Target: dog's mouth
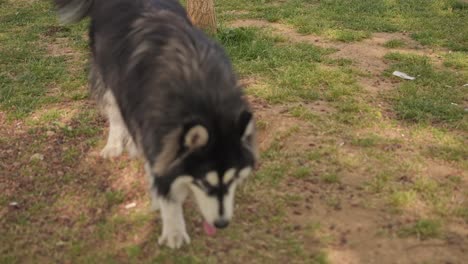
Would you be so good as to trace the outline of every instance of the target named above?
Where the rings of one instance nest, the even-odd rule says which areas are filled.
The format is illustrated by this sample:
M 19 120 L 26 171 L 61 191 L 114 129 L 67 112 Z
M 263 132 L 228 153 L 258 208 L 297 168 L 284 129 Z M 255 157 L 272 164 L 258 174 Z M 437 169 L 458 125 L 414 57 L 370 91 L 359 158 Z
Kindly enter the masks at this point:
M 206 235 L 210 236 L 214 236 L 215 235 L 217 231 L 216 227 L 210 224 L 206 221 L 203 221 L 203 228 L 206 234 Z

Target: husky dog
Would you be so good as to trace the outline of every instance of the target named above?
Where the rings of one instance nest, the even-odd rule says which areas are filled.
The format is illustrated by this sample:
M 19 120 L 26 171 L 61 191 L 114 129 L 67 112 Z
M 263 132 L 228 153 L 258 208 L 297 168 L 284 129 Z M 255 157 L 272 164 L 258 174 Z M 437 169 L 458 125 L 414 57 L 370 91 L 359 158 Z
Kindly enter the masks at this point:
M 92 93 L 100 103 L 109 121 L 110 127 L 107 143 L 101 153 L 103 157 L 119 156 L 126 148 L 131 154 L 141 156 L 144 160 L 154 209 L 160 209 L 163 225 L 159 243 L 176 249 L 191 241 L 186 231 L 182 204 L 191 191 L 205 221 L 205 232 L 212 233 L 218 228 L 226 228 L 233 217 L 235 189 L 251 173 L 257 158 L 254 118 L 227 56 L 221 47 L 192 25 L 183 7 L 175 0 L 54 0 L 63 23 L 77 22 L 88 16 L 92 19 L 89 31 L 92 54 L 90 80 Z

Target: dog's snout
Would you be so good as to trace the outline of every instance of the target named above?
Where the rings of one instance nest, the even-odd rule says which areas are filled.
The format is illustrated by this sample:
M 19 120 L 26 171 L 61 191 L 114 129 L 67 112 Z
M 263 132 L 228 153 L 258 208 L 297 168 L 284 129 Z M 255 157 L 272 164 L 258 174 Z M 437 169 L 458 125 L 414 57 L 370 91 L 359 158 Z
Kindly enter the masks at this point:
M 214 222 L 215 227 L 220 229 L 225 228 L 229 225 L 229 221 L 223 219 L 219 219 Z

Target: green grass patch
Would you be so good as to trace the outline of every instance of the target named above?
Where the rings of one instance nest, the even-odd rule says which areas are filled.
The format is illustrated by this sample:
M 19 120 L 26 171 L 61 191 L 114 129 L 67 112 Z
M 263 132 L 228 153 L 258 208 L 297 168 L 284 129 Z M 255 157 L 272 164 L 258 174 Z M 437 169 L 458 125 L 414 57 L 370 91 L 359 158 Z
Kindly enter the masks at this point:
M 466 223 L 468 223 L 468 206 L 463 206 L 461 207 L 460 207 L 454 210 L 455 211 L 454 214 L 459 217 L 460 217 L 465 220 Z
M 275 163 L 270 163 L 262 167 L 255 175 L 255 179 L 265 183 L 276 185 L 285 177 L 288 171 L 288 169 L 286 165 L 278 162 L 273 162 Z
M 426 151 L 427 155 L 437 158 L 449 161 L 461 162 L 466 160 L 468 156 L 468 150 L 465 145 L 460 144 L 462 145 L 438 145 L 428 146 Z
M 401 208 L 407 207 L 417 199 L 417 194 L 415 191 L 409 190 L 411 191 L 397 191 L 391 194 L 390 197 L 390 204 L 396 208 L 398 209 Z
M 290 108 L 289 111 L 289 113 L 293 116 L 301 119 L 310 121 L 314 121 L 318 120 L 319 117 L 306 107 L 302 105 L 298 105 L 300 106 L 295 106 Z
M 66 164 L 71 165 L 75 163 L 78 159 L 80 157 L 81 153 L 78 148 L 74 147 L 75 146 L 70 146 L 68 149 L 63 152 L 62 157 L 62 162 L 64 162 Z
M 71 125 L 68 125 L 59 123 L 58 126 L 67 137 L 74 138 L 86 136 L 87 137 L 91 137 L 97 135 L 101 130 L 102 132 L 102 127 L 99 122 L 97 110 L 93 109 L 88 109 L 90 110 L 85 110 L 80 112 L 70 120 Z
M 460 76 L 448 71 L 437 71 L 432 65 L 428 57 L 407 54 L 395 53 L 389 53 L 384 57 L 392 63 L 390 69 L 386 71 L 385 75 L 389 77 L 394 70 L 402 71 L 417 78 L 413 81 L 402 81 L 401 85 L 390 96 L 395 110 L 400 118 L 409 121 L 427 123 L 450 123 L 455 126 L 461 125 L 466 127 L 466 122 L 463 118 L 465 114 L 462 104 L 468 94 L 467 91 L 468 87 L 463 87 L 464 81 Z
M 414 224 L 410 226 L 402 228 L 398 233 L 401 237 L 405 237 L 414 236 L 418 238 L 419 239 L 424 240 L 432 238 L 437 238 L 441 236 L 442 230 L 441 232 L 442 225 L 440 221 L 428 219 L 421 219 Z
M 393 39 L 384 43 L 383 46 L 387 48 L 400 48 L 405 46 L 406 45 L 405 41 L 398 39 Z
M 425 45 L 446 47 L 458 51 L 468 51 L 468 46 L 466 21 L 468 17 L 468 10 L 464 2 L 453 0 L 434 0 L 429 2 L 424 0 L 390 1 L 380 0 L 329 0 L 325 1 L 305 0 L 276 1 L 226 0 L 221 0 L 216 3 L 222 11 L 230 10 L 249 11 L 241 18 L 251 18 L 262 19 L 272 22 L 279 22 L 291 24 L 302 34 L 313 34 L 326 35 L 336 30 L 337 40 L 344 41 L 359 41 L 374 32 L 411 32 L 413 38 Z M 237 16 L 231 16 L 227 19 L 237 19 Z
M 340 177 L 335 173 L 328 173 L 322 176 L 321 177 L 321 178 L 324 183 L 331 184 L 335 184 L 340 182 Z
M 248 92 L 264 98 L 271 103 L 281 103 L 297 101 L 313 101 L 319 99 L 338 100 L 345 96 L 355 93 L 357 89 L 356 81 L 352 74 L 339 68 L 321 68 L 318 63 L 326 60 L 326 56 L 334 52 L 333 50 L 325 49 L 304 43 L 283 43 L 281 39 L 264 30 L 253 28 L 221 28 L 217 36 L 218 39 L 227 50 L 241 75 L 261 76 L 267 85 L 249 87 Z
M 373 177 L 366 185 L 369 190 L 376 193 L 380 193 L 384 191 L 389 188 L 389 183 L 391 179 L 391 175 L 387 172 L 382 172 Z M 392 201 L 392 202 L 396 204 L 400 204 L 400 201 L 395 201 L 401 199 L 393 196 Z
M 0 37 L 2 44 L 0 48 L 0 109 L 7 110 L 10 118 L 23 118 L 36 109 L 44 105 L 64 100 L 68 96 L 63 96 L 64 92 L 82 86 L 87 78 L 81 74 L 71 74 L 69 60 L 65 55 L 52 56 L 48 50 L 48 46 L 52 44 L 55 37 L 66 37 L 76 39 L 76 44 L 83 44 L 83 39 L 80 26 L 75 26 L 73 30 L 57 30 L 63 27 L 56 27 L 56 15 L 48 1 L 37 1 L 26 4 L 20 1 L 13 2 L 11 0 L 8 4 L 4 3 L 0 9 Z
M 125 197 L 123 192 L 118 190 L 114 190 L 116 191 L 109 191 L 105 193 L 106 200 L 109 207 L 120 204 L 123 202 Z
M 351 30 L 338 30 L 334 29 L 332 30 L 328 30 L 325 35 L 331 39 L 342 42 L 353 42 L 360 41 L 364 39 L 368 38 L 371 36 L 370 32 L 365 31 Z
M 304 167 L 298 167 L 292 174 L 292 176 L 301 179 L 306 178 L 310 176 L 311 174 L 311 169 L 308 167 L 302 166 Z
M 330 262 L 328 256 L 326 252 L 321 251 L 315 254 L 314 255 L 312 261 L 313 264 L 329 264 Z
M 458 70 L 463 70 L 468 77 L 468 54 L 465 52 L 450 52 L 452 53 L 447 53 L 445 56 L 444 62 L 444 66 L 452 68 Z
M 352 144 L 356 146 L 358 146 L 366 148 L 373 147 L 375 146 L 380 142 L 381 138 L 375 135 L 370 135 L 367 137 L 357 138 L 352 140 Z

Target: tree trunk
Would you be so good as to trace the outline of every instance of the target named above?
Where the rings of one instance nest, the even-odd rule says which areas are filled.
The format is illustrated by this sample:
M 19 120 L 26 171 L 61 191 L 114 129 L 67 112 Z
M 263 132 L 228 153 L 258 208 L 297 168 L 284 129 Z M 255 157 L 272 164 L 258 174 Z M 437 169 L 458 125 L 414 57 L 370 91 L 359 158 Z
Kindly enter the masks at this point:
M 212 34 L 216 32 L 216 18 L 214 4 L 214 0 L 187 0 L 187 11 L 192 22 L 196 26 L 207 32 Z

